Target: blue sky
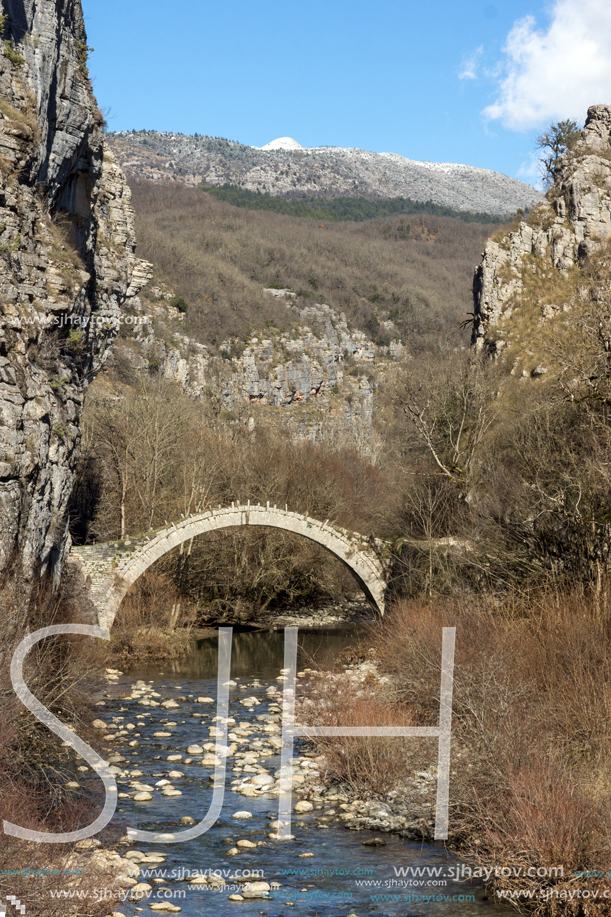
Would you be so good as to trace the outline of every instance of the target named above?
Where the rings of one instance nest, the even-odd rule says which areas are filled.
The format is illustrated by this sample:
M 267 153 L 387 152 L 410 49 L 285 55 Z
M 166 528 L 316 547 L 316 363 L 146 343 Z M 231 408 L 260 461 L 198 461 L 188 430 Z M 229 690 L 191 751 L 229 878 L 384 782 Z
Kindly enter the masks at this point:
M 611 102 L 611 4 L 606 0 L 514 0 L 508 2 L 431 0 L 427 7 L 419 0 L 351 0 L 311 0 L 307 3 L 235 0 L 212 3 L 207 0 L 82 0 L 90 45 L 95 48 L 89 63 L 99 104 L 108 111 L 109 130 L 152 129 L 222 136 L 258 147 L 279 136 L 291 136 L 305 146 L 333 145 L 399 153 L 411 159 L 468 163 L 536 182 L 534 140 L 539 131 L 558 118 L 573 117 L 582 123 L 589 103 Z

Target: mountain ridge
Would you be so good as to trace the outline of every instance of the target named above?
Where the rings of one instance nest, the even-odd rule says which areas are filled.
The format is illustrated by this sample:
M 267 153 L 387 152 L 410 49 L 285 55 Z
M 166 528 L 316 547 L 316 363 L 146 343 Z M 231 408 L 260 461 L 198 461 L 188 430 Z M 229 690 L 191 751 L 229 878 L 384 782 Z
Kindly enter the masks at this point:
M 378 199 L 406 197 L 416 201 L 430 202 L 455 209 L 509 215 L 520 209 L 529 209 L 543 199 L 543 195 L 530 185 L 493 171 L 456 163 L 435 163 L 410 160 L 396 153 L 376 153 L 363 150 L 337 147 L 293 148 L 268 148 L 293 138 L 280 138 L 261 149 L 221 138 L 150 131 L 107 133 L 108 142 L 123 169 L 131 177 L 156 181 L 174 180 L 192 186 L 204 183 L 211 185 L 230 184 L 247 190 L 265 192 L 275 196 L 292 197 L 304 194 L 323 197 L 351 196 Z

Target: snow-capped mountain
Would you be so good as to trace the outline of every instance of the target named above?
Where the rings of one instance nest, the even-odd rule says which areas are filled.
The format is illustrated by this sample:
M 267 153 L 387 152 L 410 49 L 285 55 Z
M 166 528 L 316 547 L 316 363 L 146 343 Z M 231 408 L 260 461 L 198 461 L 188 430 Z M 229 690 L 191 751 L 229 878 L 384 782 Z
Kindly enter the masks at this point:
M 417 201 L 429 201 L 457 209 L 510 215 L 520 208 L 531 207 L 543 198 L 541 193 L 529 185 L 499 173 L 467 165 L 413 161 L 394 153 L 378 153 L 335 147 L 304 148 L 294 139 L 287 137 L 277 138 L 259 149 L 224 139 L 147 131 L 108 134 L 109 142 L 122 167 L 129 175 L 155 181 L 176 180 L 192 185 L 203 182 L 214 185 L 228 184 L 285 198 L 304 194 L 319 197 L 362 196 L 373 198 L 410 198 Z

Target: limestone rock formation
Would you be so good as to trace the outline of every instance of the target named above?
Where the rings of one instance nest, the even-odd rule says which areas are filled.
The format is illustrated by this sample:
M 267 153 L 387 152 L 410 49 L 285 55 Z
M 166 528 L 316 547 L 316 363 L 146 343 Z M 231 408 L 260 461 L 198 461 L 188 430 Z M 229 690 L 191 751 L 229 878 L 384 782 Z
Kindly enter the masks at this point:
M 104 141 L 103 118 L 94 99 L 87 69 L 87 42 L 80 0 L 4 0 L 0 55 L 0 573 L 17 556 L 26 580 L 45 568 L 58 576 L 69 539 L 67 511 L 80 435 L 80 420 L 86 389 L 104 363 L 119 326 L 122 306 L 136 294 L 147 272 L 135 257 L 135 239 L 130 194 L 124 176 Z
M 542 202 L 505 237 L 488 242 L 474 277 L 474 318 L 472 342 L 479 351 L 484 350 L 495 356 L 506 350 L 510 333 L 507 321 L 518 310 L 525 308 L 528 288 L 534 274 L 548 278 L 545 288 L 554 296 L 562 292 L 562 279 L 569 279 L 573 270 L 581 265 L 586 257 L 611 238 L 611 106 L 595 105 L 589 108 L 581 140 L 574 149 L 563 157 L 558 166 L 553 187 Z M 570 303 L 549 302 L 544 291 L 537 299 L 541 320 L 549 319 L 560 310 L 570 309 Z M 534 378 L 543 374 L 530 371 Z
M 120 381 L 132 384 L 154 373 L 181 386 L 184 392 L 195 399 L 212 399 L 237 416 L 246 415 L 254 424 L 259 410 L 265 411 L 299 440 L 345 442 L 370 458 L 375 450 L 375 435 L 372 427 L 374 394 L 380 370 L 391 376 L 400 370 L 401 360 L 408 358 L 407 350 L 398 339 L 398 330 L 392 321 L 381 322 L 381 330 L 391 339 L 388 345 L 376 344 L 362 332 L 348 326 L 345 314 L 325 304 L 300 304 L 290 290 L 268 289 L 264 292 L 286 302 L 286 327 L 279 329 L 268 327 L 252 333 L 248 339 L 222 341 L 219 346 L 220 357 L 184 332 L 185 315 L 172 305 L 174 294 L 152 283 L 125 318 L 128 334 L 122 333 L 114 347 L 109 366 Z

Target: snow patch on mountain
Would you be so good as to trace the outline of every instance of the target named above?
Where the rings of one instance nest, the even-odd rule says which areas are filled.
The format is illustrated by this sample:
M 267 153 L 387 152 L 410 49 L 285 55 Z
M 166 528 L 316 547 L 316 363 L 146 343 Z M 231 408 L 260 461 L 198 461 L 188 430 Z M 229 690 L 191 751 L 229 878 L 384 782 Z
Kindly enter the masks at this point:
M 263 151 L 288 150 L 301 150 L 305 148 L 292 138 L 288 137 L 281 137 L 272 141 L 260 148 Z

